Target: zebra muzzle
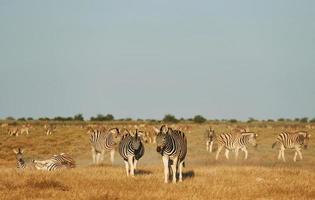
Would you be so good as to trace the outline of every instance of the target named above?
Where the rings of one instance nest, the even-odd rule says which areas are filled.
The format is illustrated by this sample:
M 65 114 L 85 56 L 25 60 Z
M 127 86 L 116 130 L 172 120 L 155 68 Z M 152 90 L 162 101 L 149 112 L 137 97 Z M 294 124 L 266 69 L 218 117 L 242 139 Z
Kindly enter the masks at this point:
M 156 149 L 157 152 L 160 153 L 162 152 L 162 149 L 159 145 Z

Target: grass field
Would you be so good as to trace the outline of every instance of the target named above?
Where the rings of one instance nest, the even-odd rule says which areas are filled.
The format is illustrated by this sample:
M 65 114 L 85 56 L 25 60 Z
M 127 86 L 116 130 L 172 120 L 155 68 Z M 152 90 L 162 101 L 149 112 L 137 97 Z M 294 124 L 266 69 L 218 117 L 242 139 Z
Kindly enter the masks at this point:
M 249 147 L 249 157 L 247 161 L 234 161 L 234 154 L 231 153 L 229 162 L 225 159 L 223 151 L 218 162 L 214 160 L 215 154 L 206 152 L 204 138 L 204 131 L 210 124 L 192 125 L 192 133 L 187 133 L 188 143 L 188 153 L 184 170 L 184 179 L 182 183 L 164 184 L 162 162 L 160 156 L 155 150 L 155 144 L 145 144 L 146 151 L 144 157 L 140 160 L 135 178 L 126 178 L 124 164 L 118 153 L 116 153 L 114 165 L 109 164 L 109 154 L 106 155 L 104 164 L 97 166 L 92 165 L 88 137 L 85 130 L 76 125 L 58 126 L 57 131 L 54 135 L 46 136 L 42 125 L 34 125 L 29 136 L 9 137 L 1 128 L 0 137 L 0 199 L 162 199 L 211 199 L 315 199 L 315 153 L 314 142 L 311 137 L 308 149 L 302 151 L 304 160 L 293 163 L 293 151 L 286 151 L 286 164 L 276 160 L 278 151 L 270 147 L 285 124 L 273 123 L 271 128 L 267 128 L 262 122 L 253 124 L 237 124 L 241 126 L 249 126 L 250 130 L 259 134 L 257 149 Z M 25 155 L 26 159 L 39 158 L 47 158 L 54 154 L 63 152 L 68 153 L 76 159 L 78 165 L 77 169 L 54 172 L 26 171 L 20 172 L 15 169 L 15 156 L 11 149 L 21 147 L 25 149 Z M 228 123 L 212 124 L 217 134 L 227 131 Z M 308 130 L 314 138 L 315 130 Z M 242 152 L 239 157 L 244 158 Z

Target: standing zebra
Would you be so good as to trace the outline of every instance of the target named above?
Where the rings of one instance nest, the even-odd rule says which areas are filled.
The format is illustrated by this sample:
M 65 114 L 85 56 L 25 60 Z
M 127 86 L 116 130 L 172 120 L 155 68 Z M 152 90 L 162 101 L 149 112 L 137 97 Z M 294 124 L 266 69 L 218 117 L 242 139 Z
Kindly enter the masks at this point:
M 92 148 L 92 152 L 93 164 L 97 164 L 100 162 L 102 162 L 104 157 L 105 151 L 109 151 L 110 153 L 110 158 L 112 165 L 114 162 L 115 147 L 117 143 L 118 142 L 116 142 L 120 135 L 119 130 L 118 128 L 113 128 L 106 131 L 107 130 L 91 129 L 87 132 L 90 136 L 90 141 Z
M 173 178 L 173 183 L 176 183 L 176 176 L 177 168 L 179 171 L 179 180 L 181 183 L 182 179 L 182 169 L 184 165 L 185 159 L 187 152 L 187 140 L 185 134 L 178 130 L 174 130 L 170 128 L 169 128 L 165 125 L 161 126 L 161 127 L 156 139 L 157 147 L 157 152 L 161 154 L 164 166 L 164 173 L 165 183 L 167 183 L 169 178 L 169 166 L 171 166 Z
M 137 162 L 143 155 L 144 153 L 144 147 L 138 134 L 138 130 L 136 130 L 135 136 L 133 136 L 129 133 L 123 136 L 119 144 L 119 152 L 121 156 L 124 160 L 126 169 L 127 176 L 129 176 L 129 174 L 134 177 L 134 170 L 136 170 Z
M 280 144 L 280 148 L 278 156 L 278 160 L 280 160 L 282 156 L 282 158 L 284 162 L 286 161 L 284 155 L 284 150 L 287 149 L 295 149 L 295 154 L 293 160 L 295 163 L 296 161 L 297 155 L 298 153 L 301 160 L 303 159 L 301 151 L 302 147 L 307 148 L 309 139 L 311 135 L 309 133 L 301 131 L 293 133 L 284 132 L 280 133 L 277 138 L 275 143 L 272 146 L 273 149 L 278 143 Z
M 45 124 L 44 127 L 46 134 L 46 135 L 50 135 L 54 132 L 55 132 L 57 127 L 56 126 L 56 125 L 49 124 Z
M 24 151 L 23 149 L 19 148 L 17 149 L 19 150 L 13 149 L 13 151 L 16 155 L 16 160 L 17 168 L 22 170 L 27 169 L 34 169 L 34 164 L 29 162 L 26 162 L 23 155 Z
M 212 130 L 211 126 L 210 128 L 206 130 L 206 150 L 210 152 L 210 154 L 213 150 L 213 145 L 216 138 L 215 132 L 213 128 Z
M 228 160 L 229 158 L 229 154 L 230 150 L 235 150 L 235 157 L 236 161 L 238 158 L 238 154 L 240 149 L 245 153 L 245 160 L 246 160 L 248 156 L 247 145 L 250 144 L 255 147 L 257 147 L 257 143 L 256 139 L 258 135 L 252 132 L 242 132 L 240 133 L 224 133 L 220 135 L 217 139 L 218 144 L 218 148 L 216 156 L 216 160 L 218 160 L 219 155 L 222 149 L 225 148 L 225 155 Z

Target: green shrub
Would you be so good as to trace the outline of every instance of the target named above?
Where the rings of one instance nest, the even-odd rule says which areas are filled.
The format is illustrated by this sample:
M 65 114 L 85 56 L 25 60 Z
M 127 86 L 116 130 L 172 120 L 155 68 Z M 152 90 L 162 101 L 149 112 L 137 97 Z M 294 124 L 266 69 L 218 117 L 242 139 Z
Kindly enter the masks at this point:
M 168 114 L 166 115 L 165 115 L 162 121 L 168 123 L 178 123 L 179 120 L 178 119 L 177 120 L 175 116 Z
M 200 115 L 196 115 L 193 119 L 194 122 L 197 123 L 203 123 L 207 121 L 205 117 L 204 119 L 204 117 Z

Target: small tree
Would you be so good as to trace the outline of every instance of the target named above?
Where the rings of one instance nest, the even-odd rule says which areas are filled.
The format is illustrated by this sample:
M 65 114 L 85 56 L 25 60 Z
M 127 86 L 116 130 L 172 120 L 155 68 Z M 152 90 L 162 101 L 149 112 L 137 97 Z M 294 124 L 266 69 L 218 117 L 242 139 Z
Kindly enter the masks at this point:
M 74 115 L 73 119 L 77 121 L 84 121 L 84 118 L 82 114 L 77 114 L 75 115 Z
M 284 122 L 285 121 L 284 118 L 280 118 L 279 117 L 278 122 Z
M 177 123 L 178 122 L 178 118 L 177 120 L 176 117 L 173 115 L 168 114 L 164 116 L 163 121 L 163 122 L 170 123 Z
M 301 117 L 300 122 L 305 123 L 309 122 L 308 121 L 308 118 L 306 117 L 303 118 L 302 119 Z
M 230 119 L 229 122 L 232 123 L 236 123 L 239 122 L 235 119 Z
M 251 117 L 250 117 L 247 122 L 248 123 L 256 122 L 257 120 Z
M 313 118 L 308 122 L 315 123 L 315 118 Z
M 197 123 L 203 123 L 207 121 L 204 117 L 200 115 L 196 115 L 193 119 L 194 122 Z

